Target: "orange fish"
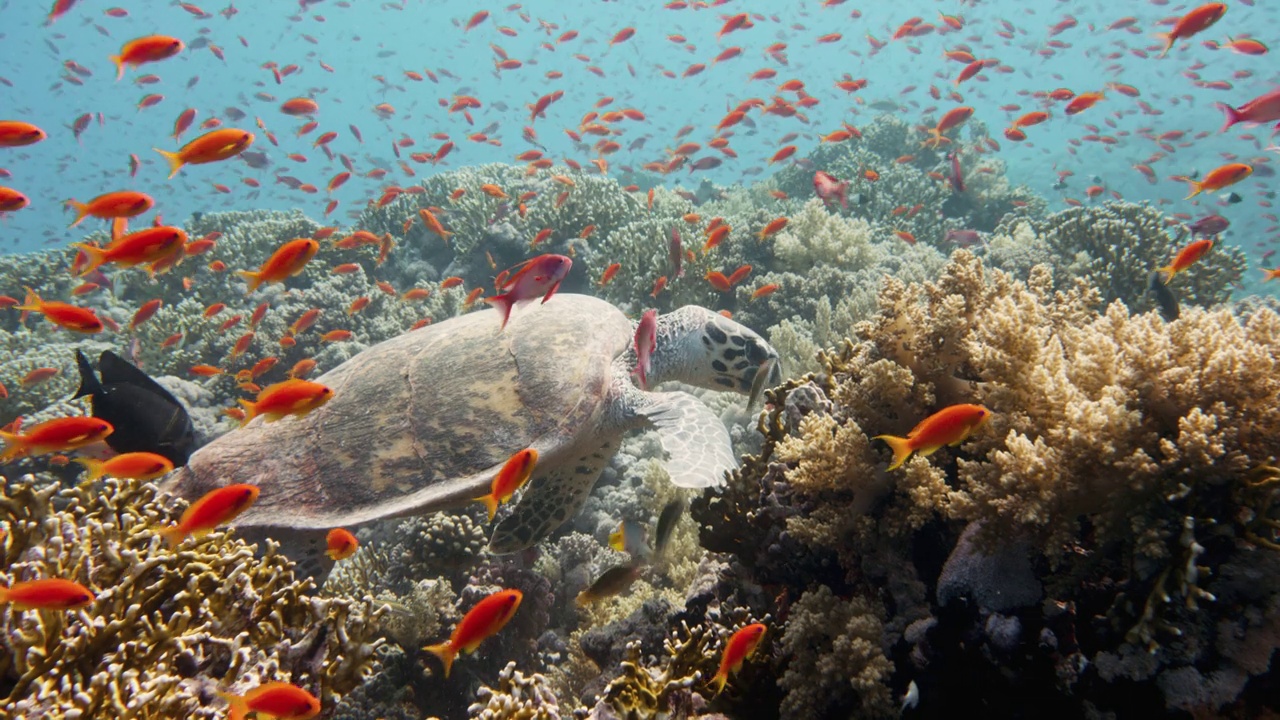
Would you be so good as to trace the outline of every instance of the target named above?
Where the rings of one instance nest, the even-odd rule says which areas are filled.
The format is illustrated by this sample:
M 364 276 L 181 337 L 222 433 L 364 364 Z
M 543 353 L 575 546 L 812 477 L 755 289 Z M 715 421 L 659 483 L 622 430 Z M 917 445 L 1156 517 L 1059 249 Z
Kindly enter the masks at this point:
M 85 587 L 72 581 L 56 578 L 48 578 L 14 583 L 9 588 L 0 588 L 0 604 L 11 604 L 15 610 L 68 610 L 86 607 L 94 602 L 96 596 Z
M 4 440 L 9 445 L 0 456 L 0 462 L 7 462 L 19 458 L 73 450 L 102 440 L 113 432 L 114 428 L 108 421 L 93 417 L 72 416 L 52 419 L 33 426 L 25 433 L 15 430 L 0 431 L 0 440 Z
M 131 218 L 150 210 L 154 205 L 154 200 L 146 194 L 130 191 L 122 191 L 103 194 L 86 203 L 81 203 L 73 199 L 67 200 L 66 204 L 77 210 L 77 219 L 68 227 L 75 227 L 87 217 L 92 216 L 104 219 Z
M 189 536 L 200 538 L 222 525 L 227 524 L 254 503 L 258 497 L 260 491 L 257 486 L 245 484 L 233 484 L 211 490 L 193 503 L 187 508 L 176 525 L 159 531 L 171 548 L 175 547 Z
M 353 335 L 352 331 L 343 329 L 336 329 L 325 333 L 320 338 L 320 342 L 336 342 L 345 341 L 351 339 Z
M 119 55 L 113 55 L 108 58 L 117 66 L 117 81 L 123 77 L 126 64 L 136 67 L 145 63 L 158 61 L 172 57 L 182 51 L 185 46 L 182 41 L 176 38 L 160 35 L 153 35 L 139 38 L 127 42 L 122 48 Z
M 357 551 L 359 543 L 356 537 L 350 532 L 341 528 L 334 528 L 329 531 L 326 537 L 326 555 L 336 562 L 351 557 Z
M 613 263 L 604 270 L 598 282 L 598 286 L 602 286 L 606 285 L 614 278 L 621 267 L 621 263 Z
M 1211 250 L 1214 244 L 1213 239 L 1205 238 L 1191 243 L 1178 252 L 1171 264 L 1158 269 L 1158 272 L 1165 274 L 1164 280 L 1166 284 L 1177 274 L 1187 269 Z
M 448 677 L 452 663 L 458 654 L 474 652 L 481 642 L 497 633 L 510 620 L 517 610 L 522 600 L 522 593 L 518 590 L 509 589 L 496 592 L 483 599 L 466 614 L 454 630 L 449 640 L 440 644 L 427 646 L 422 649 L 439 657 L 443 664 L 445 677 Z
M 488 517 L 491 522 L 500 504 L 509 500 L 515 492 L 527 482 L 534 469 L 538 459 L 538 452 L 530 447 L 516 453 L 505 463 L 493 480 L 490 494 L 474 499 L 483 503 L 488 511 Z
M 1227 7 L 1224 3 L 1207 3 L 1196 8 L 1179 18 L 1170 32 L 1158 35 L 1167 42 L 1159 57 L 1163 58 L 1177 40 L 1188 38 L 1208 28 L 1217 22 L 1226 13 Z
M 166 457 L 151 452 L 128 452 L 103 460 L 92 458 L 76 458 L 88 471 L 85 479 L 89 482 L 104 477 L 127 478 L 143 481 L 151 480 L 164 475 L 173 470 L 174 464 Z
M 1092 107 L 1099 101 L 1105 98 L 1104 92 L 1087 92 L 1076 96 L 1070 100 L 1064 109 L 1064 114 L 1069 116 L 1077 114 L 1086 110 Z
M 787 217 L 779 217 L 769 222 L 758 234 L 758 238 L 761 242 L 766 238 L 780 231 L 786 227 L 789 221 Z
M 888 435 L 879 435 L 872 438 L 885 441 L 893 451 L 894 459 L 888 470 L 899 468 L 915 451 L 927 457 L 944 445 L 958 445 L 990 418 L 991 412 L 980 405 L 968 404 L 959 404 L 947 407 L 922 420 L 904 437 Z
M 194 139 L 175 152 L 166 151 L 158 148 L 152 148 L 167 159 L 171 167 L 170 178 L 176 175 L 183 166 L 189 164 L 204 164 L 220 161 L 236 156 L 252 145 L 254 138 L 254 133 L 234 128 L 219 128 Z
M 716 271 L 709 271 L 704 275 L 707 282 L 716 290 L 720 292 L 726 292 L 730 290 L 731 286 L 727 278 L 722 272 Z
M 447 244 L 449 236 L 454 233 L 445 229 L 437 217 L 429 210 L 424 208 L 419 211 L 419 215 L 428 229 L 442 238 Z
M 42 141 L 47 138 L 47 134 L 38 127 L 32 124 L 20 121 L 5 120 L 0 122 L 0 147 L 16 147 L 30 145 Z
M 303 416 L 327 403 L 333 396 L 333 390 L 319 383 L 298 379 L 290 379 L 263 388 L 254 402 L 242 399 L 238 401 L 246 409 L 246 417 L 242 425 L 246 424 L 256 416 L 265 416 L 265 422 L 273 422 L 289 415 Z
M 287 242 L 275 251 L 261 266 L 258 271 L 236 271 L 241 275 L 249 279 L 247 295 L 257 289 L 260 285 L 281 282 L 302 272 L 306 265 L 314 256 L 319 248 L 319 242 L 309 238 L 299 238 Z
M 84 308 L 58 301 L 44 301 L 29 286 L 23 305 L 15 306 L 14 309 L 40 313 L 49 321 L 68 330 L 88 334 L 100 332 L 104 329 L 103 322 L 92 309 Z
M 117 264 L 124 267 L 133 267 L 140 264 L 153 263 L 163 260 L 183 251 L 188 239 L 187 233 L 180 228 L 167 226 L 147 228 L 124 236 L 112 242 L 105 249 L 82 243 L 71 244 L 81 250 L 88 256 L 88 261 L 79 271 L 80 276 L 86 275 L 105 264 Z
M 0 186 L 0 213 L 9 212 L 13 212 L 27 207 L 30 203 L 29 198 L 22 193 L 11 188 Z
M 765 634 L 766 626 L 758 623 L 745 626 L 734 633 L 726 643 L 719 669 L 715 676 L 711 679 L 710 684 L 714 686 L 716 696 L 722 691 L 730 674 L 737 672 L 745 661 L 753 654 Z
M 321 702 L 310 693 L 292 684 L 277 681 L 259 685 L 242 696 L 217 691 L 217 695 L 231 704 L 227 720 L 244 720 L 248 714 L 255 713 L 258 718 L 270 718 L 274 720 L 309 720 L 320 714 Z
M 1229 163 L 1210 171 L 1203 179 L 1199 181 L 1188 178 L 1184 179 L 1191 185 L 1191 192 L 1185 199 L 1189 199 L 1199 194 L 1203 191 L 1216 191 L 1232 185 L 1245 179 L 1251 175 L 1253 171 L 1252 166 L 1244 163 Z

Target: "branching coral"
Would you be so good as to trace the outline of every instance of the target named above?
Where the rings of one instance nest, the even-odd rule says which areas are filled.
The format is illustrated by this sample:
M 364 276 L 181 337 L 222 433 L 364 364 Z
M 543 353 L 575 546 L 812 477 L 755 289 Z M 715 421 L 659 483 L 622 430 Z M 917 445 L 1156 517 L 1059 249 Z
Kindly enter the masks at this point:
M 4 611 L 0 618 L 0 671 L 8 709 L 19 717 L 220 717 L 226 712 L 213 697 L 213 687 L 240 692 L 262 682 L 281 680 L 297 683 L 315 692 L 327 708 L 358 684 L 379 643 L 372 631 L 378 615 L 368 603 L 313 597 L 311 581 L 294 579 L 291 563 L 273 550 L 256 559 L 252 548 L 224 530 L 168 550 L 155 530 L 173 519 L 152 485 L 109 480 L 96 488 L 36 487 L 32 478 L 7 484 L 0 498 L 0 518 L 9 532 L 4 548 L 4 584 L 41 577 L 62 577 L 80 582 L 98 593 L 95 604 L 73 613 Z
M 846 602 L 835 597 L 827 586 L 804 593 L 792 606 L 784 633 L 778 642 L 779 648 L 788 658 L 787 667 L 777 682 L 787 693 L 781 707 L 781 717 L 828 717 L 832 708 L 856 706 L 859 710 L 858 717 L 893 717 L 895 709 L 890 692 L 885 682 L 892 670 L 892 665 L 881 648 L 882 637 L 879 611 L 863 598 L 856 597 Z

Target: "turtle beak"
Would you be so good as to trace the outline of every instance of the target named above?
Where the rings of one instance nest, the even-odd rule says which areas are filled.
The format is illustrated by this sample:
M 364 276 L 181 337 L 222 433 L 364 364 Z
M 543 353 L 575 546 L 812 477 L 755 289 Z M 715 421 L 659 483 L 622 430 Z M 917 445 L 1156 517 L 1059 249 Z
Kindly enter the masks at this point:
M 748 411 L 754 407 L 766 388 L 776 386 L 781 383 L 781 371 L 779 358 L 772 356 L 762 362 L 758 367 L 752 382 L 747 407 Z

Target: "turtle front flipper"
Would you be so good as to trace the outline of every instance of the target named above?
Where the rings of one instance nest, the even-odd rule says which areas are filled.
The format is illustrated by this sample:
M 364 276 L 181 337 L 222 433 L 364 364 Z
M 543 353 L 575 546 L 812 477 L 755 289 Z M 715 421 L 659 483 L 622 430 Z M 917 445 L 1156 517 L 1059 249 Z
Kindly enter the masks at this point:
M 716 487 L 725 483 L 725 474 L 738 466 L 737 459 L 732 450 L 731 438 L 724 424 L 712 410 L 694 396 L 684 392 L 648 393 L 648 400 L 638 413 L 652 423 L 668 456 L 665 465 L 672 483 L 679 487 L 690 488 Z
M 500 522 L 492 535 L 489 546 L 492 551 L 499 554 L 508 554 L 528 548 L 544 538 L 579 511 L 597 480 L 618 449 L 619 437 L 612 437 L 600 444 L 588 446 L 567 454 L 564 460 L 549 467 L 539 466 L 512 513 Z

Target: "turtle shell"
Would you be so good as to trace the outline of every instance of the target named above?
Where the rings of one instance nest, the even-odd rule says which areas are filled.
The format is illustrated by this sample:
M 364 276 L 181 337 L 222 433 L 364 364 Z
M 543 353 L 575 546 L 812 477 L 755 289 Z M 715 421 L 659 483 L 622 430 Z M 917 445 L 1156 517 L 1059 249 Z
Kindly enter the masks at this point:
M 366 350 L 315 380 L 335 390 L 331 401 L 307 415 L 287 417 L 270 424 L 260 417 L 199 449 L 183 469 L 167 478 L 166 489 L 190 499 L 231 483 L 251 483 L 261 488 L 258 501 L 235 521 L 242 526 L 325 528 L 395 516 L 428 512 L 462 504 L 488 492 L 492 477 L 511 455 L 527 446 L 539 450 L 541 467 L 552 467 L 580 434 L 595 432 L 612 386 L 612 361 L 626 350 L 633 334 L 631 322 L 613 305 L 591 296 L 560 294 L 545 303 L 517 307 L 506 329 L 500 331 L 497 311 L 474 312 L 400 335 Z

